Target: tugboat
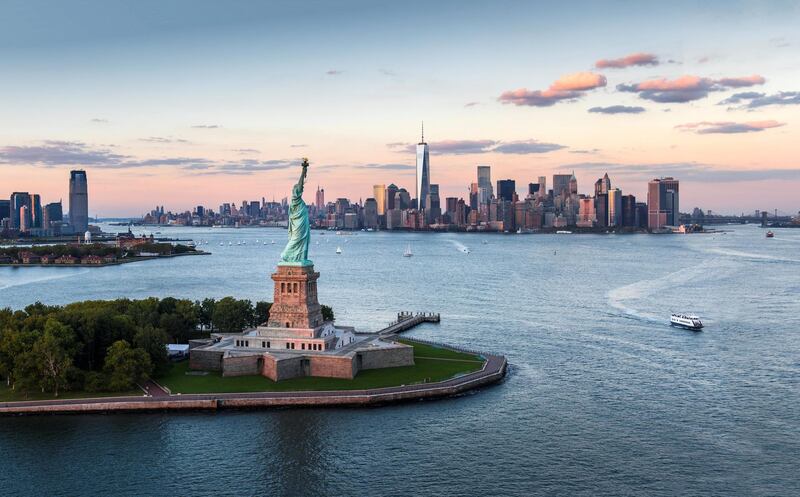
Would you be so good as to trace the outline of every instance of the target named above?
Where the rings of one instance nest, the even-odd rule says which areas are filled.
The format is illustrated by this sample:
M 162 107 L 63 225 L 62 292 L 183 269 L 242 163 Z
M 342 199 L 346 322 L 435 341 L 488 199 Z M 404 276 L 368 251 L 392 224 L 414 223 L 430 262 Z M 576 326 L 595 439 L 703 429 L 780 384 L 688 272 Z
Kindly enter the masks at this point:
M 675 313 L 671 314 L 670 323 L 673 326 L 681 327 L 687 329 L 695 331 L 699 331 L 703 329 L 703 325 L 699 317 L 695 315 L 687 315 Z
M 772 238 L 774 237 L 774 233 L 771 231 L 767 231 L 766 236 L 766 238 Z

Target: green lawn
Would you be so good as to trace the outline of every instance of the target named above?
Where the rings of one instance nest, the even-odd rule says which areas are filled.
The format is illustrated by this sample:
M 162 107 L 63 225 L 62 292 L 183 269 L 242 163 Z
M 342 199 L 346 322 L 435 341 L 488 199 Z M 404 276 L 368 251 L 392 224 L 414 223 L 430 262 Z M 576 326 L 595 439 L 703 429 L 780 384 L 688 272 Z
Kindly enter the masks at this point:
M 27 396 L 11 389 L 6 386 L 5 381 L 0 386 L 0 402 L 30 401 L 41 400 L 75 399 L 80 398 L 95 398 L 125 396 L 141 396 L 145 393 L 139 389 L 126 392 L 96 392 L 74 391 L 64 391 L 60 392 L 58 397 L 54 397 L 51 393 L 43 393 L 40 391 L 29 393 Z
M 188 362 L 175 363 L 170 372 L 158 381 L 175 393 L 232 393 L 266 391 L 352 390 L 367 389 L 440 381 L 478 370 L 482 367 L 484 361 L 479 356 L 452 351 L 414 342 L 403 340 L 404 343 L 414 346 L 415 352 L 415 366 L 366 370 L 359 373 L 353 380 L 330 378 L 303 377 L 276 382 L 261 376 L 224 377 L 218 372 L 210 372 L 204 376 L 188 374 Z

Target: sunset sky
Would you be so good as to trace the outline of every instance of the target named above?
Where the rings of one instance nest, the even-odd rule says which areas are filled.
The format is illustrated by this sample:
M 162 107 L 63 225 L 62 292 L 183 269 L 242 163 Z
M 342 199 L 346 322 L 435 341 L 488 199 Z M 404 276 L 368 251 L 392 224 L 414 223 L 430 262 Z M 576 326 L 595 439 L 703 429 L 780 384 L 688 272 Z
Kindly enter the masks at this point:
M 580 193 L 591 193 L 593 181 L 607 170 L 613 185 L 643 198 L 647 179 L 672 174 L 681 180 L 681 207 L 736 213 L 762 208 L 796 214 L 800 201 L 800 2 L 421 2 L 59 1 L 3 0 L 0 13 L 0 199 L 15 191 L 38 192 L 46 203 L 67 197 L 69 169 L 84 168 L 88 173 L 92 216 L 139 216 L 157 204 L 178 212 L 200 204 L 216 209 L 220 203 L 285 197 L 298 175 L 298 158 L 310 158 L 309 183 L 325 187 L 327 200 L 368 198 L 375 183 L 395 183 L 413 192 L 414 155 L 409 146 L 418 141 L 422 119 L 431 152 L 431 176 L 443 196 L 464 196 L 478 164 L 492 165 L 492 180 L 514 178 L 520 193 L 540 175 L 575 171 Z

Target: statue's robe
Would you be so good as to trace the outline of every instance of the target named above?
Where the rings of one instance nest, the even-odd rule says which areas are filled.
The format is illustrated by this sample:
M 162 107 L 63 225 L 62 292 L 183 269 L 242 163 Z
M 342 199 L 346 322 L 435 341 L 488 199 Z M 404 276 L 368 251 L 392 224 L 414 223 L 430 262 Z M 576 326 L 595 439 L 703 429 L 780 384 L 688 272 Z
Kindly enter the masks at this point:
M 303 188 L 302 181 L 294 186 L 292 198 L 289 210 L 289 216 L 288 229 L 289 239 L 285 248 L 281 255 L 281 262 L 300 263 L 304 263 L 308 261 L 308 254 L 310 239 L 310 225 L 307 206 L 302 198 Z

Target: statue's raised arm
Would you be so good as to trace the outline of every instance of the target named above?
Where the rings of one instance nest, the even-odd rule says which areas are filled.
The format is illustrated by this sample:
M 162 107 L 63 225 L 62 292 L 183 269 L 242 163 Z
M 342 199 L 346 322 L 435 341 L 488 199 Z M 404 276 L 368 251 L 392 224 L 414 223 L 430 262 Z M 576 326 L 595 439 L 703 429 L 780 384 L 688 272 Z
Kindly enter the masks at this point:
M 310 225 L 307 207 L 302 198 L 308 165 L 308 160 L 304 158 L 302 164 L 302 171 L 299 180 L 293 189 L 291 202 L 289 207 L 288 232 L 289 238 L 286 246 L 281 255 L 281 264 L 288 265 L 311 265 L 312 263 L 308 259 L 308 252 L 310 240 Z

